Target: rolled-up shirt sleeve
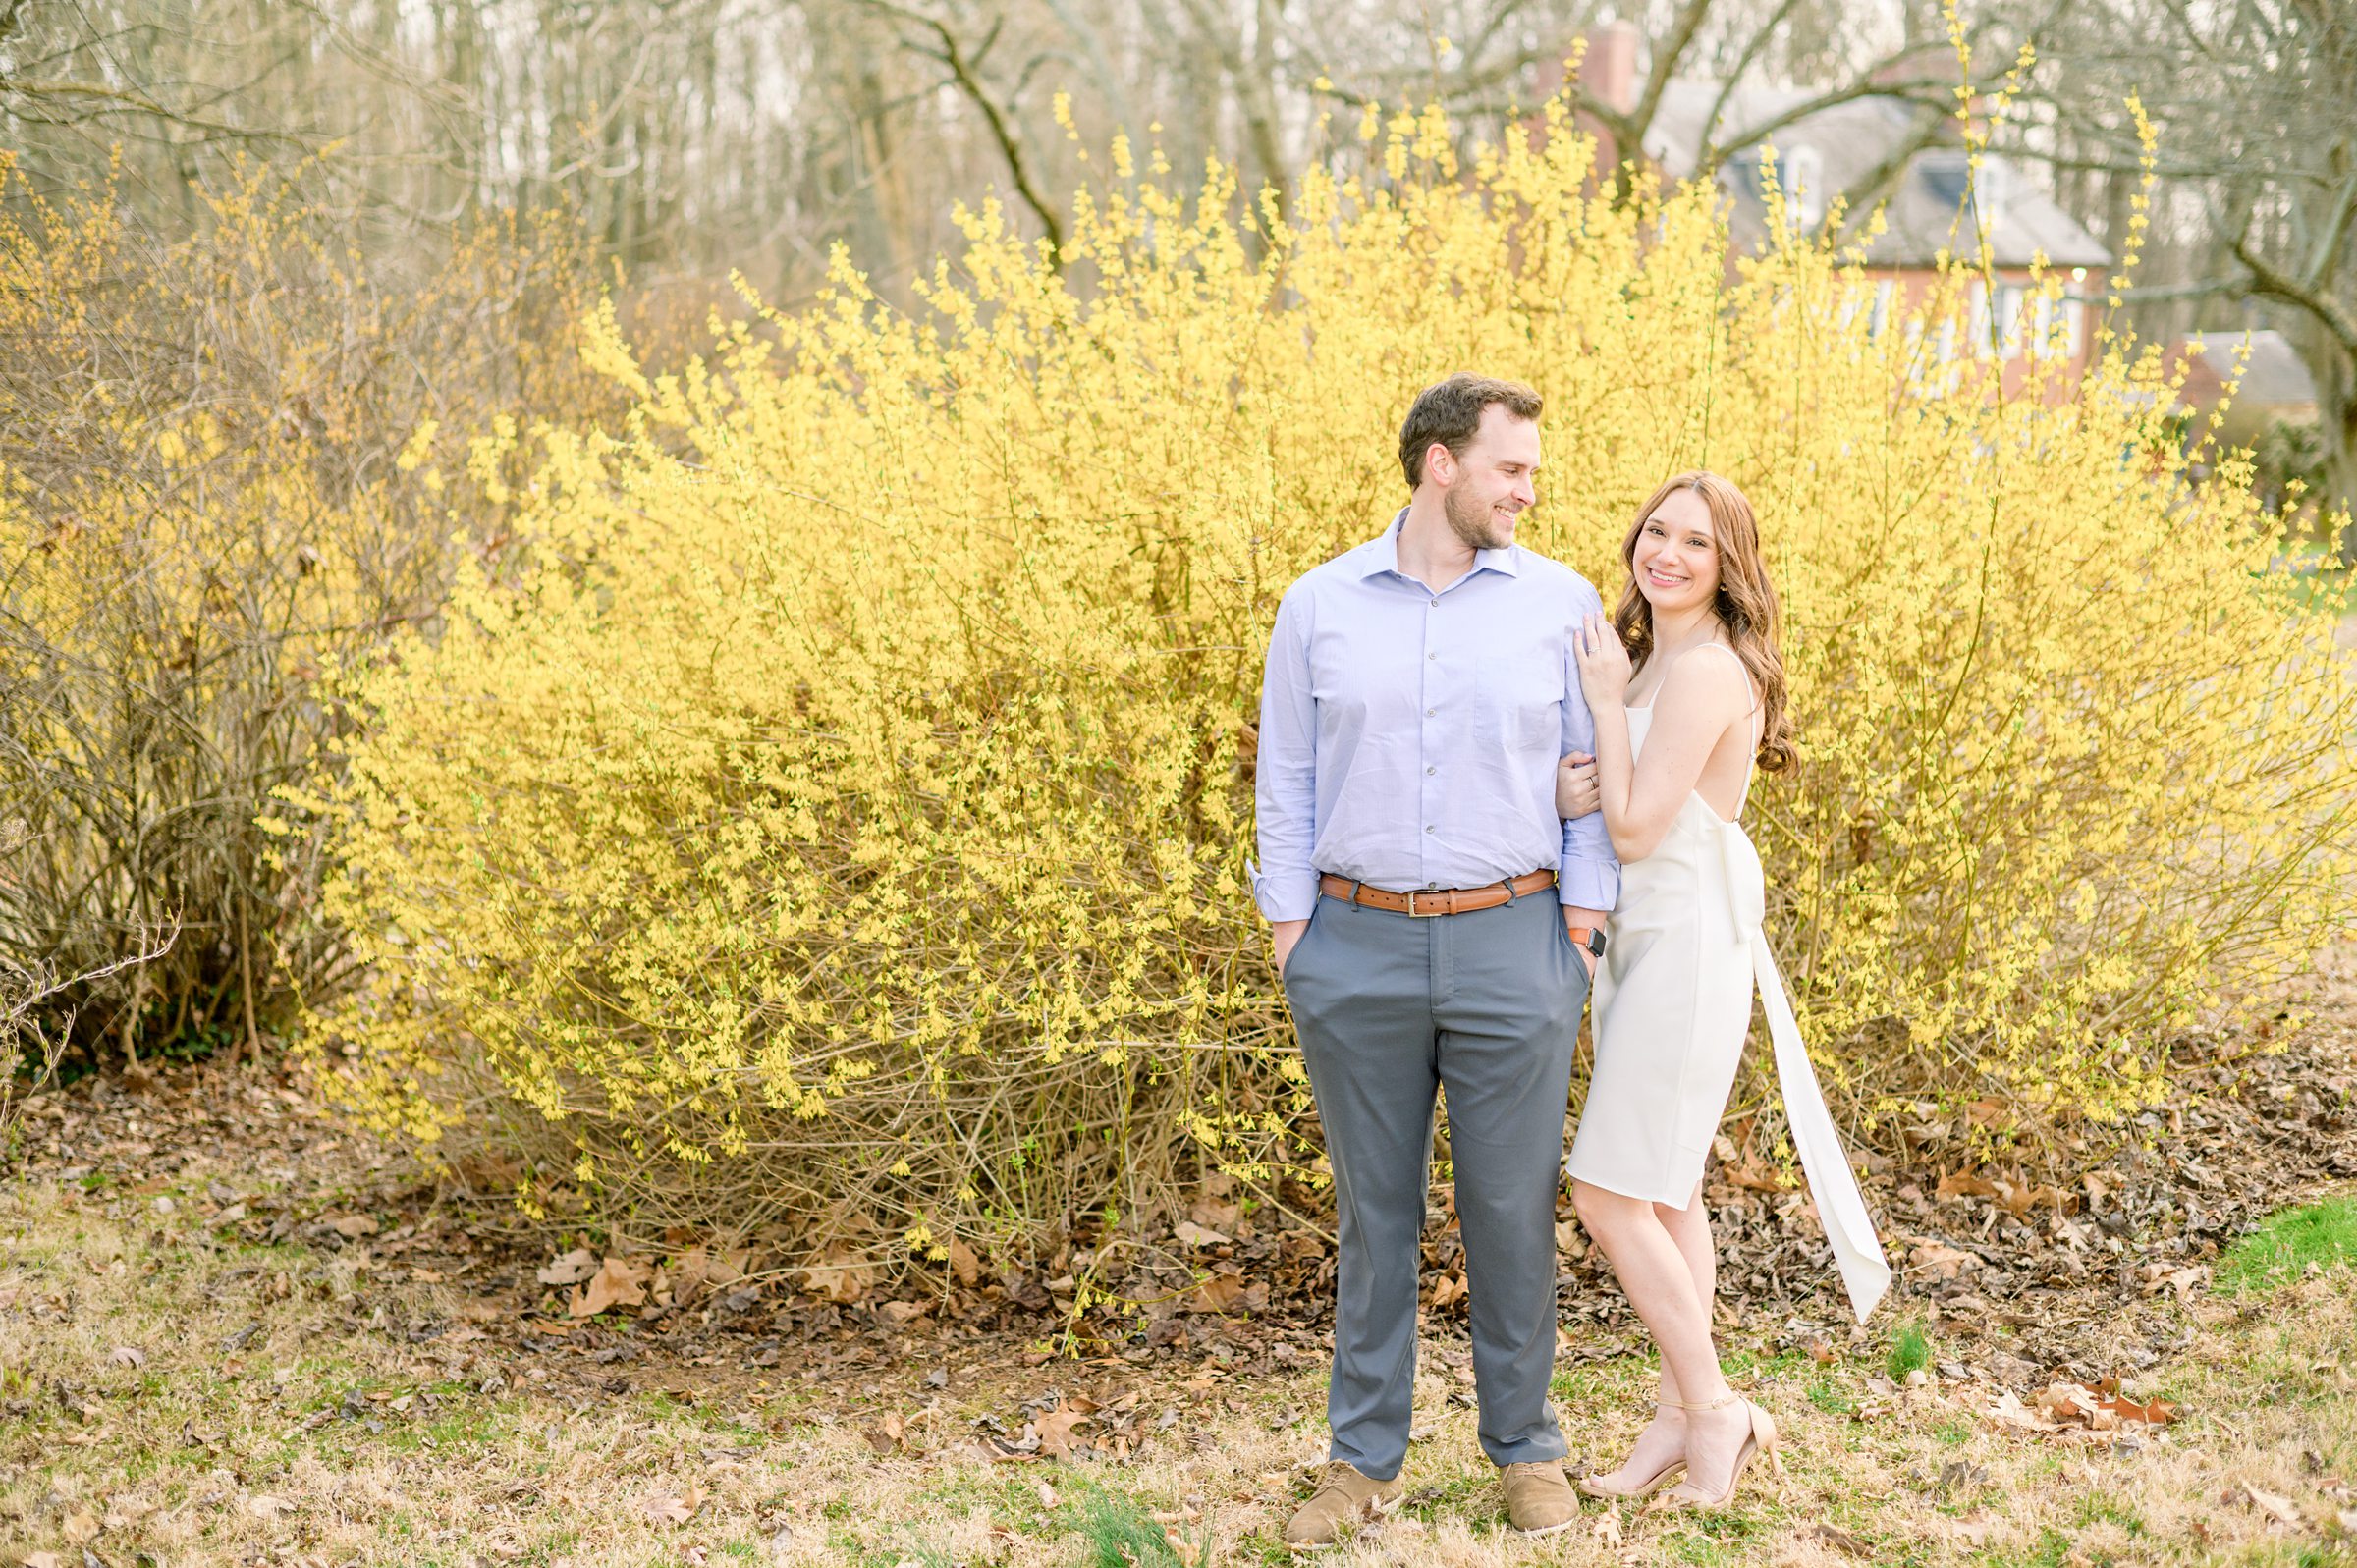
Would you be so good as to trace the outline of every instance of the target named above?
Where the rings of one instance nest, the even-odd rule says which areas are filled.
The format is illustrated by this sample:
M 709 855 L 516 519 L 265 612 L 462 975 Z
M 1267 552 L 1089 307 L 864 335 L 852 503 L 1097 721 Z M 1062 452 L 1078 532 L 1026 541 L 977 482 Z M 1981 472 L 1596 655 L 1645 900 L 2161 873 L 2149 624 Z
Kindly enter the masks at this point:
M 1606 819 L 1601 810 L 1563 821 L 1558 895 L 1564 905 L 1611 912 L 1617 905 L 1620 885 L 1620 866 L 1614 851 Z M 1595 754 L 1595 723 L 1579 680 L 1575 655 L 1567 641 L 1564 658 L 1564 693 L 1562 705 L 1562 755 L 1577 752 Z M 1602 610 L 1600 598 L 1583 582 L 1586 591 L 1575 604 L 1574 616 L 1581 618 Z
M 1252 870 L 1253 897 L 1264 916 L 1272 922 L 1309 918 L 1316 905 L 1318 873 L 1310 860 L 1316 833 L 1315 714 L 1310 667 L 1307 596 L 1296 586 L 1281 602 L 1264 670 L 1258 732 L 1255 788 L 1258 864 Z

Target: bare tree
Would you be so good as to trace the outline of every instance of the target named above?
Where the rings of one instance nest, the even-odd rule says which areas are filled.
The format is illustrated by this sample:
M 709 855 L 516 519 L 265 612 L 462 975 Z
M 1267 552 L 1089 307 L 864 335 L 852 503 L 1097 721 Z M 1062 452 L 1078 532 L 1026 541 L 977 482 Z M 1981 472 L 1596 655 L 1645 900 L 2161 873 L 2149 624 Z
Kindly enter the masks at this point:
M 2089 0 L 2047 32 L 2046 122 L 2016 138 L 2016 151 L 2048 162 L 2080 204 L 2103 210 L 2115 231 L 2124 225 L 2127 199 L 2142 178 L 2143 147 L 2125 100 L 2137 94 L 2158 136 L 2153 243 L 2146 281 L 2127 297 L 2148 336 L 2166 336 L 2166 327 L 2233 325 L 2256 308 L 2283 324 L 2315 382 L 2330 509 L 2357 509 L 2357 19 L 2340 0 L 2232 0 L 2207 7 L 2176 0 Z M 2340 536 L 2341 558 L 2357 563 L 2357 527 Z

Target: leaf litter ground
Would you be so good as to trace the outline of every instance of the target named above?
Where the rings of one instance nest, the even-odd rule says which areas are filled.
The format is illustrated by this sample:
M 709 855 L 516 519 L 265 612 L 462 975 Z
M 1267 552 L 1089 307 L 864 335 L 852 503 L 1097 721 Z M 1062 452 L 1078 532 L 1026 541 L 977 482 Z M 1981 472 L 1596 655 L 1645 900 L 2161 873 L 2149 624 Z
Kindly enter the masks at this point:
M 1323 1449 L 1322 1389 L 1332 1254 L 1321 1237 L 1215 1188 L 1198 1194 L 1159 1256 L 1118 1284 L 1157 1308 L 1077 1356 L 1053 1355 L 1067 1278 L 955 1259 L 931 1294 L 887 1295 L 850 1259 L 779 1279 L 752 1254 L 679 1244 L 659 1257 L 539 1245 L 339 1129 L 298 1081 L 191 1072 L 85 1083 L 36 1102 L 27 1159 L 0 1205 L 0 1562 L 534 1562 L 1176 1563 L 1282 1559 L 1274 1533 Z M 2188 1046 L 2195 1099 L 2047 1167 L 1964 1167 L 1954 1157 L 1970 1116 L 1906 1124 L 1909 1160 L 1872 1171 L 1869 1187 L 1902 1279 L 1872 1332 L 1845 1324 L 1813 1222 L 1734 1122 L 1708 1193 L 1722 1233 L 1729 1365 L 1785 1427 L 1794 1474 L 1722 1513 L 1680 1523 L 1593 1504 L 1578 1533 L 1538 1543 L 1500 1534 L 1498 1488 L 1476 1446 L 1460 1250 L 1441 1187 L 1425 1246 L 1427 1322 L 1406 1506 L 1364 1530 L 1338 1560 L 1374 1562 L 1689 1561 L 2349 1561 L 2357 1471 L 2357 1276 L 2312 1255 L 2291 1279 L 2212 1278 L 2222 1258 L 2272 1212 L 2343 1189 L 2357 1173 L 2357 950 L 2325 965 L 2305 1027 L 2270 1054 L 2247 1039 Z M 1644 1416 L 1643 1338 L 1565 1214 L 1558 1393 L 1576 1466 L 1613 1464 Z

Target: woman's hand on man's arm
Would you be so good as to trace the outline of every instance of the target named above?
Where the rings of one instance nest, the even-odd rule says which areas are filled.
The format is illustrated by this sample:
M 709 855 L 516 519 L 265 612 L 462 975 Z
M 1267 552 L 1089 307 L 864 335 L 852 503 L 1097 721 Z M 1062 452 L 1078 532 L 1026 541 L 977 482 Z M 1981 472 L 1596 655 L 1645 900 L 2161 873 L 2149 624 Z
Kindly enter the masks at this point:
M 1559 817 L 1572 821 L 1600 810 L 1601 796 L 1595 758 L 1591 754 L 1574 751 L 1562 758 L 1556 778 L 1556 805 Z

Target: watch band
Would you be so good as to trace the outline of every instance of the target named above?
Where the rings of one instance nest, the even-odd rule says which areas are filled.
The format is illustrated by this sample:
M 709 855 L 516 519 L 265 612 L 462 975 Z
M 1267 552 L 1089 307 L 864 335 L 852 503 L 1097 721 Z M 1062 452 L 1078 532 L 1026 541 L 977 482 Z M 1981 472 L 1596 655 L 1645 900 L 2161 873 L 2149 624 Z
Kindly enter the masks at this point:
M 1606 935 L 1602 928 L 1571 926 L 1566 928 L 1569 935 L 1576 945 L 1583 946 L 1595 957 L 1601 958 L 1606 950 Z

